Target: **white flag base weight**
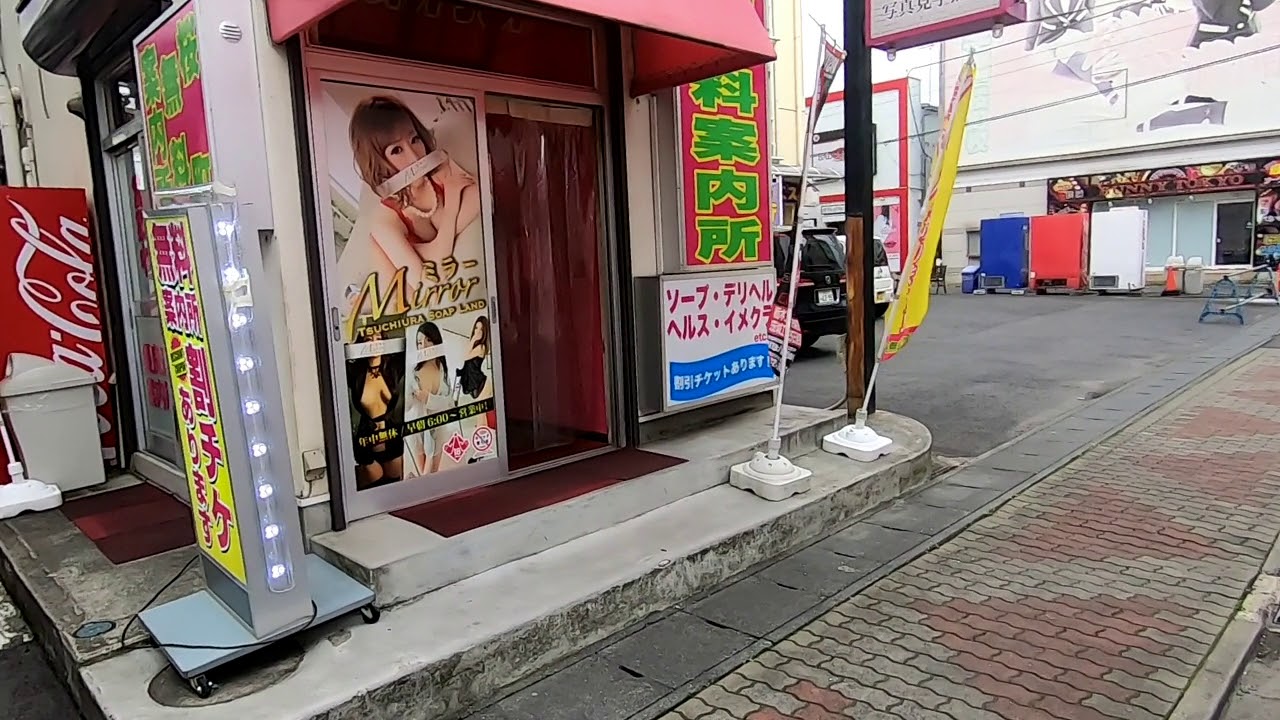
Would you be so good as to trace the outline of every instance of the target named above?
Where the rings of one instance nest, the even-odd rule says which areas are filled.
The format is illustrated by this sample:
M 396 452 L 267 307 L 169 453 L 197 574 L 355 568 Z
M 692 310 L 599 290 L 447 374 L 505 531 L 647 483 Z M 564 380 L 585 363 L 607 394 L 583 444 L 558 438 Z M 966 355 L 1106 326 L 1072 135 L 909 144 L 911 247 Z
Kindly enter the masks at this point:
M 812 471 L 796 466 L 787 458 L 775 453 L 757 452 L 750 461 L 732 466 L 730 470 L 730 484 L 734 487 L 749 491 L 764 499 L 775 502 L 784 500 L 794 495 L 806 492 L 811 488 Z
M 871 462 L 889 453 L 893 442 L 890 438 L 880 435 L 866 424 L 866 411 L 857 410 L 855 422 L 825 436 L 822 445 L 824 451 L 861 462 Z
M 22 480 L 0 486 L 0 519 L 12 518 L 24 512 L 37 512 L 49 510 L 59 507 L 62 503 L 62 495 L 58 486 L 34 480 Z

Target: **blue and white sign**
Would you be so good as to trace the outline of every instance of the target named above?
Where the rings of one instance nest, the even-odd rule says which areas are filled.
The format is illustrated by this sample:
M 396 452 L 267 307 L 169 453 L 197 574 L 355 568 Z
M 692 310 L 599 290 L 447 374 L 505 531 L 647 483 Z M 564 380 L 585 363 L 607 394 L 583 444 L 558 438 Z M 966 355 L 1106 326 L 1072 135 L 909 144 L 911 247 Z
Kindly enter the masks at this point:
M 751 270 L 664 276 L 662 280 L 664 351 L 664 408 L 669 410 L 680 406 L 703 403 L 769 387 L 776 383 L 776 376 L 769 365 L 768 311 L 774 300 L 776 281 L 771 268 Z

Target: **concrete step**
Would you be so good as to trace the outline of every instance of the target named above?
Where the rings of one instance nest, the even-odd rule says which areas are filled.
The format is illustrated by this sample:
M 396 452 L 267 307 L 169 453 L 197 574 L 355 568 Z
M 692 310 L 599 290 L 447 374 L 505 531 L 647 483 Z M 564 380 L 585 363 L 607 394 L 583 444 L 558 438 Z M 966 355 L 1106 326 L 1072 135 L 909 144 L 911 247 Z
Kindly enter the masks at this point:
M 357 720 L 421 720 L 457 717 L 505 687 L 620 630 L 642 618 L 716 586 L 759 563 L 845 525 L 863 513 L 918 486 L 928 478 L 931 465 L 929 432 L 916 421 L 882 412 L 876 415 L 876 429 L 896 440 L 893 452 L 873 463 L 861 464 L 818 451 L 792 458 L 815 473 L 812 490 L 774 504 L 721 483 L 622 522 L 466 578 L 384 612 L 380 623 L 366 626 L 353 617 L 299 635 L 299 652 L 268 667 L 239 668 L 238 674 L 212 677 L 223 686 L 206 702 L 175 690 L 181 684 L 155 649 L 137 649 L 82 669 L 82 681 L 103 717 L 136 720 L 208 720 L 230 718 Z
M 644 449 L 686 460 L 680 465 L 449 538 L 388 514 L 353 522 L 345 531 L 320 534 L 312 540 L 312 551 L 374 589 L 378 606 L 392 606 L 491 569 L 614 526 L 727 482 L 729 467 L 749 459 L 764 443 L 772 429 L 773 409 L 737 415 L 690 434 L 649 444 Z M 846 412 L 784 405 L 781 426 L 783 453 L 793 458 L 819 448 L 823 436 L 845 424 Z

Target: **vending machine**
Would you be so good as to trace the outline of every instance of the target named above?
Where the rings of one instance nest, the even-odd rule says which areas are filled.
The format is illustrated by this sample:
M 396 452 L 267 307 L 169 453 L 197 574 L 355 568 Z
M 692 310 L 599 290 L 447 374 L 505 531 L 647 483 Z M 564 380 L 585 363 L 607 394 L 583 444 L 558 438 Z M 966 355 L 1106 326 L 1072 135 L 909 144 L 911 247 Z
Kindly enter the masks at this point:
M 990 292 L 1010 291 L 1021 292 L 1027 288 L 1029 276 L 1028 259 L 1028 244 L 1030 232 L 1030 220 L 1026 215 L 983 219 L 980 228 L 980 253 L 979 290 Z
M 1089 215 L 1085 213 L 1070 213 L 1032 217 L 1030 221 L 1030 287 L 1038 294 L 1044 294 L 1051 290 L 1065 290 L 1078 292 L 1087 288 L 1088 262 L 1088 227 Z
M 1117 292 L 1130 293 L 1142 291 L 1146 284 L 1146 250 L 1148 227 L 1148 213 L 1144 208 L 1123 207 L 1092 213 L 1090 221 L 1089 266 L 1089 288 L 1100 293 Z

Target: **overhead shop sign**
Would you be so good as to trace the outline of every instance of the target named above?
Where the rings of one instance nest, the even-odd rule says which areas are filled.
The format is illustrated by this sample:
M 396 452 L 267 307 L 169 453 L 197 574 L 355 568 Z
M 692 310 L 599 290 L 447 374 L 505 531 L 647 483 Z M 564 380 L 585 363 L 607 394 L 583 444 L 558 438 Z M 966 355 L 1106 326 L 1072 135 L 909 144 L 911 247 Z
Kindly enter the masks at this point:
M 876 48 L 900 50 L 1021 23 L 1026 18 L 1026 4 L 1020 0 L 868 0 L 868 45 Z
M 1090 203 L 1101 201 L 1181 195 L 1185 194 L 1243 190 L 1280 183 L 1280 158 L 1260 158 L 1246 160 L 1186 166 L 1174 166 L 1162 168 L 1050 179 L 1048 183 L 1048 205 L 1050 213 L 1078 211 Z

